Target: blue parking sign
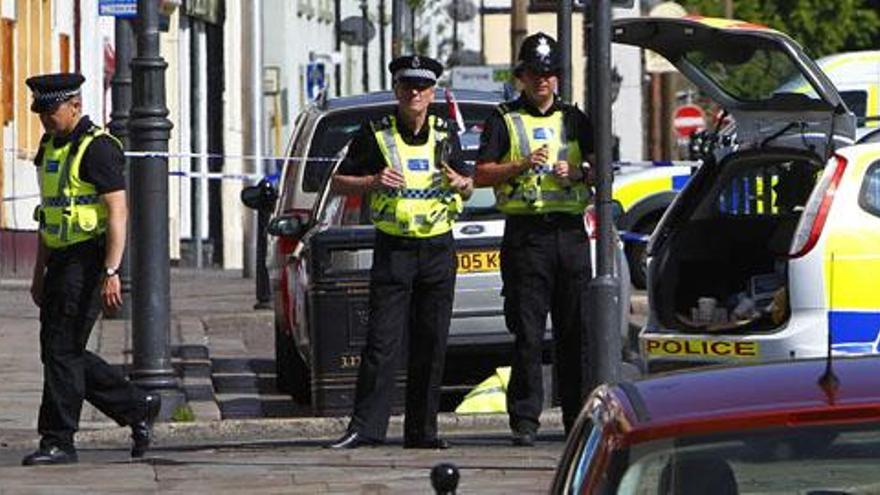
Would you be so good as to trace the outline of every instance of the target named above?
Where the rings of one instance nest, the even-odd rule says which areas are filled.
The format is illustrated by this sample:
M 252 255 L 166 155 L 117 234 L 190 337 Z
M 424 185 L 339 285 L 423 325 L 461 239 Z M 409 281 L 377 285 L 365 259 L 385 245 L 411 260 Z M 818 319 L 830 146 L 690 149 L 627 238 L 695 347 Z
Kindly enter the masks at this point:
M 137 15 L 137 0 L 99 0 L 98 7 L 100 16 L 111 16 L 121 18 L 135 18 Z
M 312 100 L 316 99 L 321 90 L 325 88 L 326 81 L 325 74 L 325 67 L 324 63 L 318 62 L 308 63 L 306 70 L 306 94 L 308 99 Z

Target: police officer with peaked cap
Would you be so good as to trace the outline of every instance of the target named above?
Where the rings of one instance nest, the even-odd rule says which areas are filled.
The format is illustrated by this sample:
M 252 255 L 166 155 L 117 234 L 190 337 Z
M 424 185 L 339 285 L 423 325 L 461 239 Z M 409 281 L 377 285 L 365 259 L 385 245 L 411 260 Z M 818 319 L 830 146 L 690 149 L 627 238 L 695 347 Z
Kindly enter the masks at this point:
M 85 79 L 81 74 L 61 73 L 31 77 L 25 82 L 33 92 L 32 112 L 38 113 L 45 131 L 35 159 L 42 201 L 36 212 L 39 228 L 38 254 L 31 287 L 32 298 L 40 308 L 40 340 L 44 377 L 43 393 L 38 422 L 41 439 L 38 450 L 22 459 L 24 465 L 63 464 L 77 462 L 78 458 L 74 443 L 83 400 L 87 400 L 121 426 L 130 426 L 132 433 L 131 457 L 142 457 L 151 442 L 151 426 L 160 409 L 160 396 L 145 393 L 128 381 L 114 368 L 98 356 L 86 350 L 90 332 L 102 308 L 115 311 L 121 304 L 121 291 L 118 271 L 125 245 L 127 213 L 122 149 L 118 141 L 81 114 L 82 104 L 80 89 Z
M 542 379 L 542 346 L 548 312 L 551 316 L 555 347 L 555 375 L 561 397 L 564 424 L 568 432 L 579 413 L 585 386 L 581 328 L 584 322 L 586 288 L 591 275 L 590 250 L 582 216 L 590 198 L 587 159 L 593 150 L 592 131 L 586 116 L 575 107 L 560 101 L 555 92 L 561 67 L 556 40 L 543 33 L 538 33 L 523 39 L 514 73 L 524 88 L 518 100 L 502 104 L 486 121 L 477 162 L 475 180 L 477 185 L 494 187 L 497 208 L 507 215 L 501 255 L 505 320 L 509 330 L 515 337 L 511 376 L 507 391 L 507 406 L 514 445 L 532 446 L 538 429 L 544 391 Z
M 437 436 L 437 415 L 454 291 L 456 263 L 451 228 L 462 207 L 462 201 L 472 193 L 473 179 L 455 170 L 464 171 L 463 158 L 457 135 L 444 120 L 428 113 L 434 98 L 434 86 L 443 69 L 439 62 L 424 56 L 403 56 L 390 62 L 394 93 L 398 102 L 396 113 L 364 125 L 352 140 L 346 157 L 333 181 L 333 191 L 339 194 L 358 195 L 369 193 L 370 214 L 376 229 L 370 284 L 368 331 L 357 380 L 354 410 L 346 433 L 329 448 L 356 448 L 363 445 L 383 443 L 386 436 L 399 354 L 404 341 L 408 337 L 408 353 L 404 435 L 404 448 L 446 449 L 449 443 Z

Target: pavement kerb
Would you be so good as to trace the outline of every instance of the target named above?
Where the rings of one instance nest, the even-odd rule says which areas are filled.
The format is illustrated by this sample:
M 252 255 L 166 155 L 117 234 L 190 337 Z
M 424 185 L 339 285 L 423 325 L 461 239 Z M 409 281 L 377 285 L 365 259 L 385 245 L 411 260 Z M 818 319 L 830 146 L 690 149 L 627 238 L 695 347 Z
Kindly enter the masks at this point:
M 318 418 L 248 419 L 157 424 L 154 429 L 155 439 L 154 445 L 158 447 L 211 445 L 233 443 L 253 443 L 272 440 L 305 441 L 329 440 L 338 437 L 345 431 L 349 417 L 322 417 Z M 483 414 L 459 415 L 452 413 L 441 413 L 438 417 L 438 427 L 442 435 L 505 434 L 509 432 L 507 414 Z M 127 448 L 130 444 L 130 429 L 109 424 L 108 426 L 77 432 L 76 443 L 78 447 L 110 447 Z M 561 414 L 557 408 L 546 412 L 541 417 L 541 431 L 562 431 Z M 395 416 L 391 418 L 388 435 L 392 438 L 403 436 L 403 416 Z M 4 448 L 33 448 L 35 441 L 31 439 L 9 439 Z

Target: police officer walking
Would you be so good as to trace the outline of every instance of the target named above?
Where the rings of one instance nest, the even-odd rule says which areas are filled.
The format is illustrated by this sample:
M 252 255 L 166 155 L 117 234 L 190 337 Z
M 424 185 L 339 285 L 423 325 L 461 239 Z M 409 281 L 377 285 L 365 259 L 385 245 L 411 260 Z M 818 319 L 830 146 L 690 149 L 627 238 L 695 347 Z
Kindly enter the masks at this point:
M 398 103 L 396 114 L 363 126 L 352 140 L 346 157 L 333 181 L 333 192 L 348 195 L 370 193 L 370 210 L 376 233 L 370 284 L 370 308 L 367 341 L 362 352 L 353 415 L 346 434 L 328 447 L 341 449 L 383 443 L 386 437 L 399 352 L 404 339 L 408 337 L 408 356 L 404 436 L 404 448 L 446 449 L 449 443 L 437 436 L 437 416 L 447 340 L 453 302 L 456 264 L 451 228 L 462 207 L 462 197 L 470 197 L 474 181 L 464 173 L 463 159 L 457 135 L 444 120 L 427 113 L 434 98 L 434 86 L 443 69 L 439 62 L 423 56 L 398 57 L 389 64 Z
M 585 317 L 585 294 L 591 271 L 589 246 L 582 215 L 589 199 L 587 183 L 588 168 L 582 164 L 593 149 L 591 128 L 585 115 L 575 107 L 562 102 L 554 95 L 561 67 L 556 41 L 542 32 L 524 38 L 514 72 L 524 88 L 518 100 L 500 105 L 497 112 L 488 118 L 482 135 L 475 179 L 477 186 L 494 186 L 497 208 L 507 215 L 501 250 L 501 266 L 506 325 L 515 338 L 511 376 L 507 391 L 507 408 L 515 446 L 532 446 L 538 429 L 543 397 L 542 366 L 542 346 L 548 312 L 551 316 L 555 345 L 555 374 L 559 388 L 566 431 L 571 428 L 580 409 L 585 384 L 581 327 Z
M 125 246 L 127 211 L 123 169 L 124 157 L 119 142 L 81 114 L 80 87 L 85 80 L 81 74 L 50 74 L 28 78 L 26 83 L 33 92 L 32 110 L 38 114 L 45 130 L 36 159 L 42 204 L 38 207 L 39 233 L 38 254 L 31 287 L 32 298 L 40 308 L 40 339 L 44 378 L 43 393 L 38 422 L 41 439 L 38 450 L 22 459 L 24 465 L 77 463 L 78 458 L 74 445 L 83 399 L 87 400 L 122 426 L 129 425 L 132 431 L 132 457 L 141 457 L 150 445 L 152 424 L 160 409 L 160 396 L 145 393 L 126 380 L 121 374 L 98 356 L 86 350 L 89 335 L 102 307 L 114 311 L 122 304 L 118 270 Z

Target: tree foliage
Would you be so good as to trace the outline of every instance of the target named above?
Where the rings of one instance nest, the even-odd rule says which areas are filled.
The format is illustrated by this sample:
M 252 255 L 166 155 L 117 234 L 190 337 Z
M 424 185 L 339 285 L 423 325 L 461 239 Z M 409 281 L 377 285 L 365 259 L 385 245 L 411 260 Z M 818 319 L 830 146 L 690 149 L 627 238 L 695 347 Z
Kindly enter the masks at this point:
M 787 34 L 801 44 L 810 55 L 816 58 L 836 52 L 875 48 L 874 43 L 880 36 L 880 15 L 876 10 L 876 0 L 734 0 L 734 18 L 769 26 Z M 690 12 L 706 16 L 721 17 L 724 11 L 724 0 L 681 0 L 681 4 Z

